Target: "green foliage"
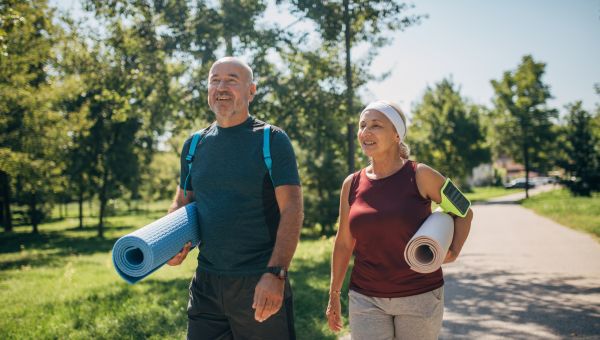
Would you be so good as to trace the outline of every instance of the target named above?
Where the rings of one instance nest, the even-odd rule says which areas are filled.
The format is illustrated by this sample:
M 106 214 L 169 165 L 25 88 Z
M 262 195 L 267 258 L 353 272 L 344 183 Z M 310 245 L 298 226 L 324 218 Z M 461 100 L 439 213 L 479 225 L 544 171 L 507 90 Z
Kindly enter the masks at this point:
M 148 167 L 141 177 L 141 196 L 148 202 L 153 202 L 168 199 L 172 199 L 174 196 L 176 186 L 174 185 L 179 175 L 179 158 L 172 152 L 163 152 L 159 151 L 154 154 L 151 163 L 145 166 Z
M 297 143 L 297 155 L 305 200 L 305 224 L 311 226 L 321 225 L 323 234 L 330 235 L 335 232 L 333 228 L 338 216 L 339 192 L 345 173 L 343 149 L 345 139 L 342 131 L 346 124 L 343 112 L 343 92 L 341 88 L 339 75 L 343 67 L 334 61 L 333 56 L 326 51 L 283 54 L 290 71 L 280 79 L 279 88 L 274 94 L 276 103 L 280 103 L 279 114 L 284 118 L 276 123 L 285 126 L 291 139 Z
M 419 23 L 424 16 L 404 14 L 414 6 L 396 1 L 352 1 L 348 0 L 338 1 L 294 0 L 285 1 L 278 0 L 277 3 L 289 3 L 293 12 L 297 13 L 303 18 L 307 18 L 314 22 L 323 41 L 324 47 L 336 50 L 344 50 L 344 61 L 336 61 L 345 65 L 345 106 L 344 117 L 347 121 L 347 156 L 348 172 L 354 172 L 356 155 L 355 142 L 356 137 L 354 130 L 356 115 L 354 101 L 357 90 L 368 81 L 374 79 L 367 70 L 377 53 L 377 49 L 391 40 L 384 35 L 389 31 L 402 30 L 412 25 Z M 353 46 L 366 42 L 369 51 L 364 59 L 352 61 L 351 51 Z M 343 55 L 339 53 L 339 58 Z
M 592 116 L 582 108 L 582 102 L 577 102 L 567 106 L 569 113 L 567 119 L 567 125 L 565 129 L 566 137 L 566 142 L 564 145 L 565 152 L 567 158 L 562 167 L 572 176 L 576 178 L 572 181 L 567 181 L 566 184 L 573 194 L 586 196 L 590 196 L 592 191 L 600 191 L 600 145 L 598 137 L 593 132 L 594 126 Z
M 467 178 L 471 173 L 472 169 L 480 164 L 490 160 L 490 153 L 485 144 L 485 138 L 481 121 L 482 111 L 480 107 L 468 103 L 461 96 L 459 91 L 450 79 L 444 79 L 433 88 L 427 88 L 422 100 L 414 107 L 412 123 L 408 136 L 408 142 L 413 148 L 416 157 L 419 161 L 427 164 L 443 174 L 456 180 L 464 186 Z
M 555 138 L 552 119 L 557 117 L 557 111 L 546 106 L 547 100 L 551 98 L 550 89 L 542 80 L 546 64 L 534 61 L 533 56 L 525 55 L 516 70 L 505 72 L 501 80 L 491 80 L 495 93 L 495 114 L 493 118 L 493 123 L 496 128 L 497 132 L 494 136 L 499 141 L 496 145 L 499 149 L 496 153 L 510 156 L 525 165 L 527 178 L 531 169 L 535 169 L 539 172 L 546 172 L 552 166 L 551 155 L 556 147 L 553 143 Z
M 28 218 L 33 226 L 33 231 L 37 233 L 37 227 L 52 203 L 53 194 L 62 186 L 61 171 L 64 166 L 61 157 L 61 148 L 64 139 L 60 132 L 65 124 L 59 114 L 53 110 L 52 104 L 57 100 L 48 68 L 54 58 L 52 49 L 59 29 L 52 23 L 52 10 L 49 9 L 45 0 L 27 2 L 15 1 L 5 1 L 0 6 L 0 100 L 0 172 L 11 180 L 2 182 L 3 206 L 3 216 L 11 214 L 4 205 L 14 201 L 27 206 Z M 15 189 L 16 195 L 9 194 Z M 11 224 L 4 221 L 5 227 Z

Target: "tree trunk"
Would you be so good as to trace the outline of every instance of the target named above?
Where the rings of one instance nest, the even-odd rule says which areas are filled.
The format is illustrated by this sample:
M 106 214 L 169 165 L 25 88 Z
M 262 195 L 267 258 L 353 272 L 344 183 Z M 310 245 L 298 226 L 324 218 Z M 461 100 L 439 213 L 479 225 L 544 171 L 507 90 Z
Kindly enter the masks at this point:
M 100 193 L 99 197 L 100 203 L 99 216 L 98 233 L 98 237 L 103 238 L 103 234 L 104 224 L 103 226 L 106 206 L 107 200 L 107 193 L 108 177 L 107 170 L 105 169 L 102 180 L 102 184 Z
M 81 187 L 80 188 L 78 195 L 78 199 L 79 215 L 79 229 L 83 229 L 83 191 Z
M 37 194 L 34 192 L 30 201 L 30 215 L 32 226 L 32 233 L 34 234 L 38 234 L 39 232 L 38 227 L 39 217 L 38 219 L 37 202 Z
M 526 199 L 529 198 L 528 189 L 529 191 L 529 173 L 530 169 L 529 160 L 529 152 L 526 140 L 524 143 L 523 149 L 523 153 L 525 169 L 525 189 Z
M 346 61 L 345 69 L 346 71 L 346 81 L 347 89 L 346 93 L 347 109 L 347 116 L 351 118 L 354 113 L 353 106 L 353 88 L 352 79 L 351 56 L 351 30 L 350 15 L 349 0 L 343 0 L 344 12 L 345 39 Z M 353 128 L 353 123 L 348 123 L 347 128 L 348 156 L 347 154 L 348 168 L 350 173 L 354 172 L 355 167 L 354 160 L 355 147 L 354 142 L 355 138 Z
M 5 232 L 12 232 L 12 219 L 10 207 L 10 184 L 8 175 L 5 171 L 0 171 L 0 222 Z
M 226 47 L 226 55 L 229 56 L 233 56 L 233 45 L 232 38 L 231 36 L 227 36 L 223 39 L 225 39 Z

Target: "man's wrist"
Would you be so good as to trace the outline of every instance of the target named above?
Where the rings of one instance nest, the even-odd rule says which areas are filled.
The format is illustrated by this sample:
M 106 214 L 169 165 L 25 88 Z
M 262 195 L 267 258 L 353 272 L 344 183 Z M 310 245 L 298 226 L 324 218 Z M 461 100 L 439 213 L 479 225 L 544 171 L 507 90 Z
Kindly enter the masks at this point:
M 266 272 L 273 275 L 278 278 L 278 279 L 283 280 L 287 279 L 288 275 L 288 272 L 286 267 L 282 266 L 268 266 Z

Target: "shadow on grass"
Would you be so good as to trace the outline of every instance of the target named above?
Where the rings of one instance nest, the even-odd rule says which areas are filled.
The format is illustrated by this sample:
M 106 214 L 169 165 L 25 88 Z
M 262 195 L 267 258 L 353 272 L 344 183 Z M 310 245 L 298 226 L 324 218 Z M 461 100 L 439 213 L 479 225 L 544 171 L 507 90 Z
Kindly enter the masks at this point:
M 23 253 L 20 259 L 12 260 L 0 260 L 0 270 L 5 270 L 17 268 L 24 266 L 36 267 L 47 266 L 57 266 L 63 264 L 66 256 L 83 255 L 90 255 L 96 253 L 110 251 L 118 237 L 109 237 L 101 238 L 94 236 L 97 231 L 90 228 L 86 228 L 82 230 L 74 229 L 67 229 L 63 231 L 59 231 L 41 232 L 37 234 L 19 232 L 5 233 L 0 233 L 0 254 Z M 110 226 L 105 229 L 106 234 L 113 234 L 113 232 L 120 234 L 126 233 L 118 231 L 133 230 L 133 226 L 124 226 L 112 227 Z
M 584 287 L 573 284 L 583 278 L 573 277 L 554 277 L 550 279 L 544 279 L 532 274 L 519 274 L 502 271 L 483 273 L 463 273 L 446 275 L 445 294 L 446 310 L 461 317 L 457 319 L 445 320 L 442 338 L 475 338 L 484 336 L 513 339 L 540 338 L 540 332 L 550 333 L 563 338 L 577 336 L 595 338 L 599 336 L 600 324 L 600 306 L 586 299 L 586 295 L 600 295 L 600 287 Z

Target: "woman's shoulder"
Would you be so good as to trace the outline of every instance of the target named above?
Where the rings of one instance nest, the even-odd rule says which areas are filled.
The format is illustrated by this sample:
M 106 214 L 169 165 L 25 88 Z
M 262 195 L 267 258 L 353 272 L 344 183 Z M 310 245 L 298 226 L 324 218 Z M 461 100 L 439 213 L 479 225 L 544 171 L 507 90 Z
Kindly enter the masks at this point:
M 413 165 L 417 176 L 422 177 L 428 178 L 429 177 L 435 177 L 442 176 L 441 173 L 436 170 L 428 165 L 424 163 L 419 163 L 415 161 L 411 161 L 415 165 Z
M 422 196 L 425 198 L 433 199 L 437 202 L 438 194 L 445 179 L 443 175 L 436 170 L 429 166 L 423 163 L 418 163 L 415 170 L 416 174 L 415 173 L 417 187 Z

